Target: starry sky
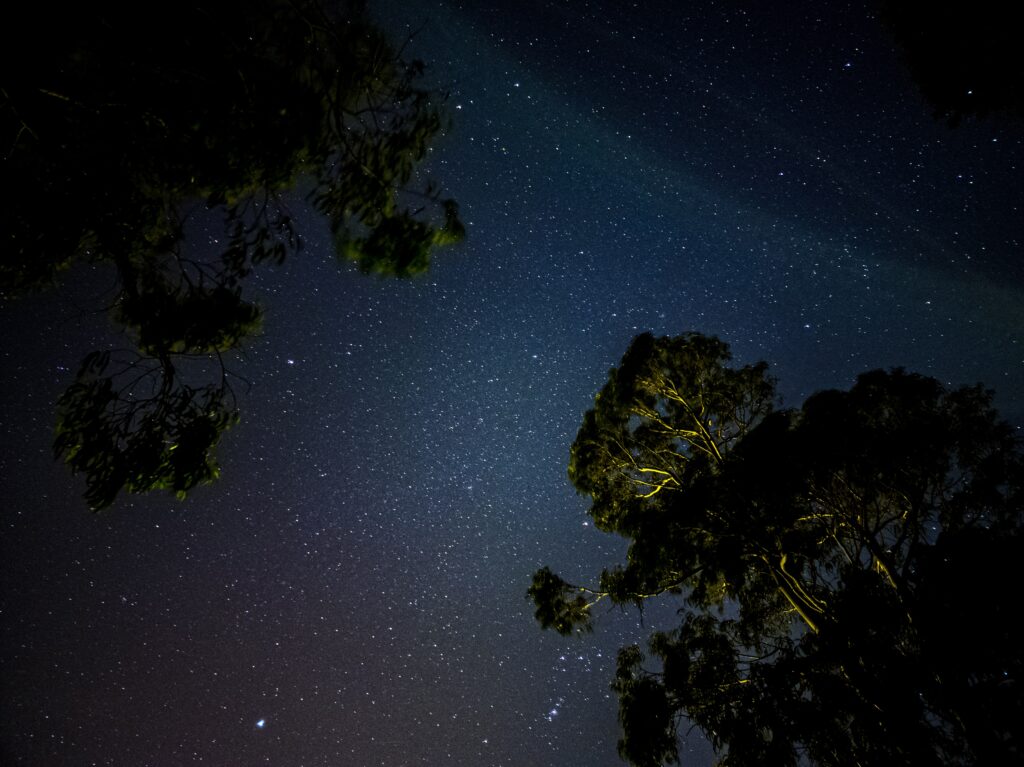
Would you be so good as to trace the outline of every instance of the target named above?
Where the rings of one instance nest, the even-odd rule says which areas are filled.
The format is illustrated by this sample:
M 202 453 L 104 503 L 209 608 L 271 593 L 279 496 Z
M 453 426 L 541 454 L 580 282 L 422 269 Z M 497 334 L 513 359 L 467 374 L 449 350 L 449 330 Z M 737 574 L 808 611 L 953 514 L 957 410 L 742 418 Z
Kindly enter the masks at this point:
M 0 574 L 0 762 L 17 765 L 487 765 L 495 767 L 614 767 L 617 702 L 609 690 L 616 649 L 673 618 L 671 605 L 644 613 L 608 612 L 593 635 L 571 640 L 538 629 L 525 594 L 533 570 L 548 563 L 569 580 L 584 581 L 622 556 L 625 543 L 594 531 L 566 476 L 568 449 L 584 412 L 634 334 L 702 331 L 728 341 L 739 364 L 768 359 L 787 406 L 825 387 L 848 387 L 867 368 L 903 366 L 953 385 L 985 382 L 1005 417 L 1024 425 L 1023 130 L 996 119 L 949 128 L 931 119 L 869 3 L 736 3 L 380 0 L 372 10 L 397 39 L 419 29 L 409 51 L 429 62 L 430 81 L 449 89 L 453 128 L 429 156 L 428 168 L 461 203 L 468 240 L 438 255 L 430 274 L 406 283 L 368 278 L 332 260 L 325 224 L 294 199 L 308 246 L 283 267 L 259 272 L 252 286 L 266 312 L 265 330 L 230 367 L 252 385 L 239 384 L 243 420 L 221 443 L 223 478 L 181 502 L 162 496 L 122 499 L 103 516 L 91 516 L 81 499 L 83 483 L 50 458 L 54 403 L 88 349 L 124 345 L 101 311 L 105 275 L 80 268 L 63 291 L 0 305 Z M 189 234 L 196 252 L 216 252 L 219 234 L 213 222 L 197 220 Z M 710 765 L 708 746 L 694 733 L 681 748 L 687 765 Z

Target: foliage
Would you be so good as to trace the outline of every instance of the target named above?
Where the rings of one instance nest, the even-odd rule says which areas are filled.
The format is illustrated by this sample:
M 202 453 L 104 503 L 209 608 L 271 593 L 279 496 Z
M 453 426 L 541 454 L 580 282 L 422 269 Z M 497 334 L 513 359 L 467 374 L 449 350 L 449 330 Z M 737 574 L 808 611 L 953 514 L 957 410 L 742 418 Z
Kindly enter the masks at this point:
M 881 0 L 881 18 L 899 46 L 908 70 L 938 118 L 955 125 L 965 118 L 1000 115 L 1018 120 L 1024 118 L 1024 66 L 1020 60 L 1022 12 L 1019 5 L 998 0 L 981 0 L 935 3 L 918 0 Z
M 142 492 L 154 489 L 172 490 L 180 499 L 194 486 L 214 480 L 220 473 L 212 452 L 222 433 L 238 420 L 232 393 L 226 385 L 209 385 L 199 388 L 176 382 L 176 371 L 172 365 L 145 366 L 143 360 L 124 364 L 119 372 L 110 374 L 111 354 L 95 352 L 86 357 L 76 379 L 59 400 L 54 450 L 74 470 L 87 476 L 86 501 L 96 510 L 110 505 L 119 491 Z M 115 389 L 114 381 L 128 373 L 136 373 L 122 389 Z M 150 395 L 135 397 L 136 389 L 145 388 Z
M 586 414 L 571 451 L 569 474 L 579 492 L 592 498 L 591 515 L 599 528 L 625 536 L 630 543 L 625 564 L 604 572 L 594 590 L 568 584 L 547 568 L 539 572 L 530 591 L 541 625 L 566 634 L 590 628 L 592 607 L 602 600 L 639 605 L 658 596 L 679 600 L 681 623 L 652 633 L 646 654 L 639 646 L 622 649 L 613 686 L 620 700 L 621 755 L 637 766 L 677 762 L 677 728 L 685 718 L 705 732 L 725 765 L 1019 764 L 1021 634 L 1005 596 L 1024 546 L 1021 534 L 1024 463 L 1013 433 L 991 408 L 991 394 L 978 386 L 948 391 L 935 380 L 899 370 L 865 372 L 851 390 L 818 392 L 798 410 L 773 410 L 774 386 L 763 363 L 733 369 L 725 343 L 699 334 L 659 339 L 646 334 L 636 338 Z
M 154 470 L 152 445 L 161 435 L 165 457 L 182 450 L 181 429 L 210 440 L 199 453 L 207 454 L 236 415 L 221 356 L 260 328 L 260 309 L 242 298 L 242 282 L 260 263 L 279 263 L 303 244 L 282 193 L 302 183 L 314 208 L 327 218 L 341 259 L 355 261 L 362 271 L 405 278 L 427 270 L 434 248 L 453 243 L 464 235 L 455 201 L 443 198 L 431 183 L 415 188 L 415 172 L 444 125 L 440 94 L 422 86 L 424 64 L 404 61 L 355 0 L 322 5 L 318 0 L 229 0 L 212 4 L 191 0 L 163 14 L 148 7 L 105 9 L 76 3 L 60 9 L 27 7 L 16 42 L 6 49 L 0 84 L 0 122 L 7 187 L 18 191 L 4 208 L 0 296 L 48 287 L 75 262 L 102 264 L 117 275 L 113 318 L 132 332 L 145 363 L 104 367 L 92 356 L 61 402 L 56 449 L 75 470 L 84 471 L 94 507 L 110 504 L 119 485 L 132 492 L 167 486 L 180 494 L 215 475 L 212 470 Z M 211 261 L 187 253 L 184 232 L 191 213 L 203 208 L 217 212 L 224 221 L 223 251 Z M 182 380 L 175 364 L 196 355 L 208 355 L 221 366 L 218 383 L 193 387 Z M 149 363 L 160 374 L 141 378 L 151 387 L 143 394 L 131 377 Z M 148 402 L 144 418 L 138 403 L 128 405 L 129 393 Z

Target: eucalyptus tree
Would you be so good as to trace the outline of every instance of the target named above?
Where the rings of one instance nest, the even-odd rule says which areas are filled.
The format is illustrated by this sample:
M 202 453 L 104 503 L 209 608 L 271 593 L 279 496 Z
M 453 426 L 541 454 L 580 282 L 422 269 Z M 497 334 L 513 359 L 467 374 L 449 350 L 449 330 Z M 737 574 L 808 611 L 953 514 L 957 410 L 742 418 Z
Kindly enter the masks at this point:
M 673 600 L 679 607 L 680 624 L 652 631 L 647 648 L 623 647 L 612 687 L 619 697 L 622 757 L 644 767 L 678 760 L 678 728 L 686 722 L 702 729 L 725 765 L 1010 764 L 1019 762 L 1021 638 L 1006 591 L 1020 578 L 1022 460 L 1013 431 L 991 408 L 991 394 L 978 386 L 948 391 L 933 379 L 898 370 L 865 372 L 850 390 L 815 393 L 799 410 L 776 410 L 774 387 L 765 362 L 733 368 L 725 343 L 696 333 L 664 339 L 646 334 L 635 339 L 587 412 L 570 453 L 569 476 L 578 491 L 592 500 L 590 512 L 596 526 L 630 541 L 625 562 L 604 571 L 593 585 L 568 584 L 548 567 L 536 572 L 530 591 L 541 626 L 566 634 L 589 631 L 600 603 L 642 607 L 651 599 Z
M 76 263 L 109 270 L 115 283 L 110 316 L 133 337 L 133 348 L 90 353 L 59 404 L 55 452 L 86 477 L 87 499 L 94 508 L 107 507 L 122 489 L 134 492 L 163 488 L 182 494 L 217 475 L 213 447 L 238 414 L 224 355 L 260 329 L 261 309 L 243 296 L 244 280 L 262 263 L 280 263 L 303 243 L 285 194 L 299 187 L 328 223 L 339 258 L 354 262 L 365 272 L 405 277 L 427 270 L 433 250 L 463 237 L 457 205 L 416 173 L 432 142 L 446 127 L 442 93 L 424 84 L 424 64 L 405 58 L 355 0 L 229 0 L 213 3 L 188 0 L 165 9 L 77 4 L 25 7 L 16 35 L 10 35 L 0 76 L 0 126 L 6 187 L 17 192 L 3 207 L 0 294 L 10 296 L 67 282 Z M 210 258 L 184 236 L 188 220 L 197 211 L 211 211 L 223 225 L 220 252 Z

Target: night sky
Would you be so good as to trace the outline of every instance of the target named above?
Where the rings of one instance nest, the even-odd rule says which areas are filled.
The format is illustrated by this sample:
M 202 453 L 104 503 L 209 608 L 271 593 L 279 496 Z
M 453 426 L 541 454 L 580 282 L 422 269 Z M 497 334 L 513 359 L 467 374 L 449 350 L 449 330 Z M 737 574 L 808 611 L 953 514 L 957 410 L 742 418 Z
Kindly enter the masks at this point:
M 229 366 L 240 375 L 242 421 L 221 443 L 222 480 L 179 502 L 162 495 L 120 500 L 102 516 L 91 515 L 80 497 L 85 485 L 50 458 L 54 403 L 89 349 L 124 345 L 101 310 L 107 275 L 80 268 L 64 290 L 0 307 L 0 495 L 2 499 L 0 763 L 20 765 L 419 765 L 603 767 L 617 766 L 617 704 L 609 689 L 616 649 L 672 619 L 671 609 L 606 614 L 592 635 L 570 640 L 538 629 L 525 594 L 533 570 L 548 563 L 568 580 L 586 580 L 623 555 L 624 542 L 594 531 L 566 476 L 568 449 L 584 412 L 635 334 L 701 331 L 728 341 L 739 364 L 768 359 L 787 406 L 824 387 L 849 387 L 858 371 L 900 365 L 952 385 L 986 383 L 1005 417 L 1024 425 L 1024 129 L 995 119 L 949 128 L 931 118 L 870 6 L 852 3 L 398 2 L 373 6 L 397 39 L 419 28 L 411 50 L 430 63 L 429 79 L 451 90 L 452 130 L 430 154 L 429 170 L 462 205 L 467 242 L 438 254 L 429 275 L 405 283 L 366 277 L 332 259 L 325 224 L 294 199 L 308 246 L 281 269 L 265 268 L 251 286 L 266 311 L 265 331 Z M 217 226 L 197 220 L 191 233 L 197 254 L 216 252 Z M 689 765 L 709 765 L 708 747 L 694 734 L 682 751 Z

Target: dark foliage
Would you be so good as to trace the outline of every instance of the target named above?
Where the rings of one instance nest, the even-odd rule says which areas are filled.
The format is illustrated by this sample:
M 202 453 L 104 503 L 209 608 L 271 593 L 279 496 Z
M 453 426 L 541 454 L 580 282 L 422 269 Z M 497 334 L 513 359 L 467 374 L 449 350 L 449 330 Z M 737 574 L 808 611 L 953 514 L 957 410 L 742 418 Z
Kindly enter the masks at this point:
M 659 765 L 677 760 L 677 728 L 685 719 L 703 730 L 726 765 L 1008 765 L 1022 762 L 1019 734 L 1022 632 L 1012 614 L 1012 590 L 1024 549 L 1021 533 L 1024 462 L 1013 433 L 991 407 L 991 394 L 978 386 L 948 391 L 933 379 L 896 370 L 864 373 L 851 390 L 816 393 L 797 411 L 772 410 L 773 386 L 763 365 L 729 368 L 728 348 L 716 339 L 693 334 L 672 338 L 637 337 L 587 413 L 571 452 L 569 473 L 578 490 L 592 499 L 591 515 L 601 529 L 625 536 L 630 542 L 626 563 L 603 573 L 594 591 L 568 584 L 547 568 L 539 572 L 530 591 L 541 624 L 567 634 L 590 625 L 592 606 L 602 600 L 626 606 L 658 597 L 679 600 L 681 625 L 651 633 L 648 650 L 624 648 L 613 685 L 620 701 L 621 755 L 635 765 Z
M 260 309 L 243 299 L 242 282 L 261 262 L 279 263 L 303 243 L 281 194 L 302 182 L 314 207 L 329 220 L 340 258 L 356 262 L 362 271 L 404 277 L 426 271 L 433 248 L 457 241 L 464 233 L 454 201 L 441 198 L 434 186 L 413 187 L 414 172 L 444 125 L 439 94 L 420 85 L 424 65 L 405 62 L 354 1 L 322 5 L 316 0 L 265 0 L 204 3 L 194 0 L 168 8 L 88 5 L 25 6 L 15 34 L 6 36 L 0 87 L 0 136 L 4 142 L 3 171 L 10 195 L 3 209 L 0 294 L 10 295 L 50 286 L 75 262 L 97 263 L 117 275 L 113 318 L 133 333 L 140 361 L 108 366 L 91 356 L 60 404 L 56 452 L 86 476 L 89 500 L 97 509 L 110 503 L 120 488 L 135 492 L 164 487 L 181 494 L 214 476 L 211 453 L 221 434 L 237 417 L 221 354 L 237 347 L 259 327 Z M 216 260 L 203 262 L 190 255 L 183 234 L 190 210 L 215 210 L 224 220 L 224 250 Z M 194 387 L 182 380 L 180 360 L 207 354 L 219 365 L 218 382 Z
M 1024 65 L 1020 53 L 1024 37 L 1024 10 L 1019 3 L 996 0 L 979 0 L 935 3 L 922 0 L 882 0 L 881 16 L 900 48 L 909 71 L 937 116 L 954 126 L 965 118 L 995 115 L 1024 119 Z

